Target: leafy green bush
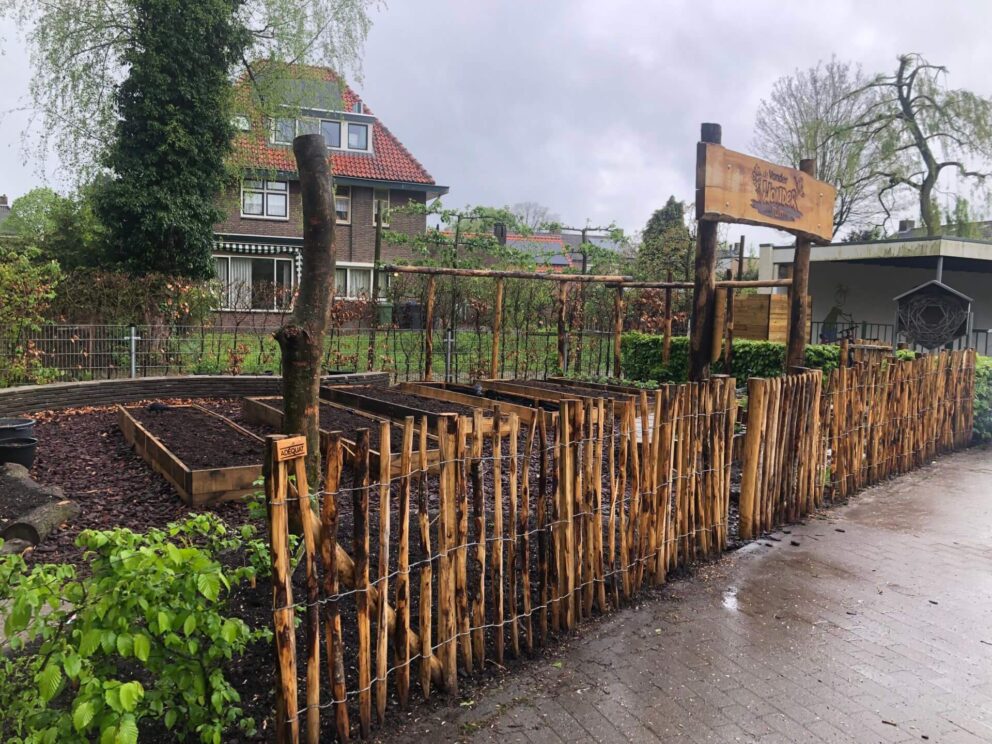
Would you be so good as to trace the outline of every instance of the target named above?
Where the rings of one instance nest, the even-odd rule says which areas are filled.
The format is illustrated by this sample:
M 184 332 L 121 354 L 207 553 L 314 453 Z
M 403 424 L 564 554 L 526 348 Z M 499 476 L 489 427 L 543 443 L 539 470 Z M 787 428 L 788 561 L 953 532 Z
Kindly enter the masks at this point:
M 992 441 L 992 357 L 977 357 L 974 399 L 974 439 L 981 442 Z
M 660 382 L 682 382 L 688 378 L 689 341 L 688 337 L 672 337 L 669 362 L 666 366 L 661 363 L 663 336 L 630 331 L 624 334 L 621 345 L 622 367 L 625 377 L 634 380 L 656 380 Z M 785 344 L 775 342 L 735 339 L 732 375 L 741 382 L 749 377 L 771 377 L 781 375 L 784 367 Z M 805 358 L 806 366 L 830 371 L 838 365 L 839 349 L 836 345 L 808 345 Z M 721 360 L 713 365 L 713 371 L 721 373 L 725 371 Z
M 255 722 L 241 714 L 238 694 L 225 676 L 225 667 L 251 643 L 270 637 L 269 630 L 253 630 L 242 620 L 224 615 L 226 594 L 257 575 L 253 565 L 230 567 L 221 562 L 221 556 L 255 546 L 253 527 L 232 534 L 215 515 L 202 514 L 142 535 L 123 528 L 106 531 L 83 531 L 76 540 L 85 551 L 89 576 L 82 577 L 70 565 L 37 565 L 29 570 L 20 556 L 6 556 L 0 564 L 0 603 L 5 633 L 14 654 L 0 657 L 0 739 L 10 743 L 90 742 L 129 744 L 136 742 L 142 720 L 158 720 L 178 738 L 218 743 L 232 726 L 251 732 Z

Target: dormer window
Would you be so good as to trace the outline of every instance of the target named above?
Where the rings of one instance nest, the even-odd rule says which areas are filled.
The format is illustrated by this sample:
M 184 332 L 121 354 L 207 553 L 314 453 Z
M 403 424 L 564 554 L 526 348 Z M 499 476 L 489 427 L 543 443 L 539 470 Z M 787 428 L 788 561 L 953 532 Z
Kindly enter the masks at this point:
M 305 134 L 319 133 L 323 136 L 326 146 L 331 149 L 371 152 L 372 148 L 371 133 L 371 124 L 349 121 L 320 119 L 304 117 L 299 119 L 287 118 L 278 118 L 273 120 L 271 126 L 270 143 L 280 145 L 291 145 L 295 136 Z
M 337 121 L 322 120 L 321 123 L 321 130 L 327 147 L 338 149 L 341 147 L 341 122 Z
M 296 134 L 296 120 L 291 118 L 278 118 L 273 121 L 272 140 L 273 144 L 280 144 L 291 145 Z
M 298 121 L 297 132 L 298 135 L 309 134 L 315 134 L 320 133 L 320 123 L 318 120 L 309 118 L 304 118 Z
M 348 149 L 355 150 L 368 150 L 368 125 L 348 122 Z

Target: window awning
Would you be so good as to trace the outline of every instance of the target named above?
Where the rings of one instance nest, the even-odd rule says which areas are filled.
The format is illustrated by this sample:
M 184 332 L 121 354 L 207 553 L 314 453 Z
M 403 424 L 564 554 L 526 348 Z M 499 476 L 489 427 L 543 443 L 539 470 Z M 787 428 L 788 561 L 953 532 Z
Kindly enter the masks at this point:
M 294 260 L 294 272 L 297 277 L 301 276 L 302 267 L 302 254 L 299 246 L 283 244 L 218 240 L 215 244 L 215 250 L 219 252 L 252 255 L 268 255 L 277 256 L 283 253 Z

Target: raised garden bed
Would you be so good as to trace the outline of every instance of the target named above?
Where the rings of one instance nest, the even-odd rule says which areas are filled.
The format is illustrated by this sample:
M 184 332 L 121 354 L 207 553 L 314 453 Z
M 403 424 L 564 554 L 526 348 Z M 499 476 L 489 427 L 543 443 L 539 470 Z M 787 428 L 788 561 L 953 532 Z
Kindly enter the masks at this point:
M 380 448 L 380 425 L 385 420 L 359 411 L 351 410 L 327 401 L 320 401 L 320 429 L 322 445 L 326 447 L 326 438 L 330 431 L 341 431 L 346 458 L 353 456 L 355 449 L 355 433 L 362 428 L 369 429 L 370 458 L 374 464 L 373 469 L 377 472 Z M 281 431 L 283 419 L 282 397 L 244 398 L 242 405 L 243 415 L 247 421 Z M 402 427 L 393 423 L 390 430 L 390 453 L 391 471 L 399 472 L 403 433 Z M 435 437 L 429 434 L 428 464 L 434 465 L 439 461 L 439 455 Z M 415 432 L 414 447 L 416 451 L 418 438 Z M 419 427 L 419 420 L 414 423 Z
M 492 415 L 491 406 L 471 405 L 464 401 L 447 401 L 401 389 L 372 386 L 363 387 L 351 386 L 321 386 L 320 393 L 322 398 L 352 408 L 397 421 L 401 421 L 408 416 L 413 416 L 418 419 L 424 416 L 428 418 L 431 429 L 435 431 L 441 417 L 447 414 L 455 414 L 472 418 L 476 409 L 483 412 L 483 432 L 492 432 Z M 467 431 L 472 432 L 472 423 Z
M 119 427 L 125 439 L 151 466 L 171 483 L 186 504 L 200 506 L 243 497 L 256 490 L 253 484 L 262 474 L 263 440 L 229 420 L 198 405 L 159 406 L 154 405 L 146 407 L 117 407 Z
M 530 407 L 496 399 L 477 396 L 446 387 L 443 383 L 428 383 L 404 382 L 397 386 L 398 390 L 421 397 L 438 401 L 440 405 L 452 406 L 449 410 L 459 413 L 463 410 L 472 411 L 478 407 L 491 413 L 498 404 L 504 417 L 510 413 L 516 413 L 523 424 L 531 424 L 536 409 Z

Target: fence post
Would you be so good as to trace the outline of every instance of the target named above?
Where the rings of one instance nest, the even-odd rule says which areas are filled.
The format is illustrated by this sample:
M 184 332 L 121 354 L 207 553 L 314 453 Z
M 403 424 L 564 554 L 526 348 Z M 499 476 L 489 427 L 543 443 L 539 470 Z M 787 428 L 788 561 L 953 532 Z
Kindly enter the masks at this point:
M 130 328 L 129 342 L 130 346 L 130 375 L 131 379 L 136 379 L 136 373 L 137 340 L 140 340 L 136 333 L 136 327 L 132 325 Z

